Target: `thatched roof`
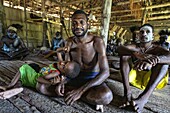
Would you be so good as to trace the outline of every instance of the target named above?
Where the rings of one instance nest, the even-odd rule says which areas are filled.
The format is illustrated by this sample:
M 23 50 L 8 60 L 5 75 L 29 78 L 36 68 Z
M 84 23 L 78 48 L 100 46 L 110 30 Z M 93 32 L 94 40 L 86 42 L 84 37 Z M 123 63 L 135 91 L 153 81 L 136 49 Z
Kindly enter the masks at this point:
M 110 30 L 114 25 L 118 25 L 124 28 L 128 28 L 131 26 L 136 25 L 140 25 L 143 23 L 149 22 L 150 23 L 157 27 L 161 27 L 166 28 L 170 26 L 170 20 L 169 22 L 170 14 L 170 4 L 169 0 L 112 0 L 112 8 L 110 26 Z M 95 15 L 97 21 L 94 21 L 92 25 L 96 26 L 100 26 L 101 22 L 100 21 L 102 17 L 102 10 L 103 0 L 46 0 L 40 1 L 42 0 L 4 0 L 4 2 L 10 4 L 10 6 L 14 7 L 18 6 L 25 6 L 33 12 L 36 13 L 36 11 L 45 12 L 48 16 L 50 18 L 54 20 L 55 20 L 55 17 L 60 17 L 60 12 L 64 12 L 62 14 L 65 19 L 69 18 L 73 11 L 77 9 L 82 9 L 86 11 L 89 15 L 91 14 Z M 45 10 L 42 5 L 44 2 L 45 4 Z M 25 1 L 26 4 L 24 5 L 24 1 Z

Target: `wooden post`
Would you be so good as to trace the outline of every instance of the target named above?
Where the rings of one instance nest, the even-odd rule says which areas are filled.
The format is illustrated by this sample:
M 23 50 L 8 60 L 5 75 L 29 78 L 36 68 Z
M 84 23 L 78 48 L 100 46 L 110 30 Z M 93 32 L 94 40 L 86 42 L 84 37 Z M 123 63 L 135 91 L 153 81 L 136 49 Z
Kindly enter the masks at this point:
M 3 4 L 3 0 L 1 0 L 0 3 L 0 39 L 3 35 L 3 31 L 5 30 L 3 30 L 4 26 L 4 17 L 3 19 L 4 15 Z
M 27 47 L 29 46 L 28 43 L 28 31 L 27 24 L 27 20 L 26 7 L 27 7 L 26 4 L 26 0 L 24 0 L 24 19 L 25 25 L 25 29 L 26 35 L 25 33 L 26 37 L 26 41 Z
M 46 36 L 47 23 L 45 21 L 45 12 L 46 14 L 45 9 L 45 0 L 41 0 L 42 6 L 42 19 L 43 33 L 43 39 L 42 46 L 45 47 L 46 47 L 46 38 L 47 34 Z
M 111 14 L 112 0 L 103 0 L 103 10 L 101 24 L 102 25 L 101 28 L 101 36 L 103 39 L 105 43 L 106 46 L 107 44 L 108 36 L 109 26 Z
M 141 22 L 142 25 L 146 23 L 147 19 L 147 15 L 148 9 L 146 9 L 147 5 L 148 7 L 148 2 L 146 0 L 145 4 L 145 8 L 144 11 L 143 11 L 142 24 Z
M 60 5 L 60 25 L 61 24 L 62 21 L 64 21 L 63 16 L 63 7 L 64 6 Z M 60 26 L 60 32 L 62 38 L 63 36 L 63 24 L 61 25 Z M 61 0 L 60 2 L 62 3 L 64 1 Z

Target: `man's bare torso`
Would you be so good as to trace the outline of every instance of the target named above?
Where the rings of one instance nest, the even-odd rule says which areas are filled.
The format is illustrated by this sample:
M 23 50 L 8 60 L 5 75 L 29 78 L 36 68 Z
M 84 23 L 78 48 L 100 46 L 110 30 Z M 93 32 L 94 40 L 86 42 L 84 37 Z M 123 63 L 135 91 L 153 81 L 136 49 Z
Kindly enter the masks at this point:
M 88 36 L 88 41 L 87 41 L 84 43 L 79 40 L 75 38 L 72 38 L 72 43 L 70 52 L 71 54 L 71 59 L 75 61 L 76 61 L 81 64 L 81 66 L 82 70 L 87 71 L 91 71 L 89 72 L 93 71 L 94 72 L 99 71 L 98 60 L 98 55 L 96 50 L 95 45 L 99 39 L 96 39 L 99 37 L 90 36 L 89 38 Z

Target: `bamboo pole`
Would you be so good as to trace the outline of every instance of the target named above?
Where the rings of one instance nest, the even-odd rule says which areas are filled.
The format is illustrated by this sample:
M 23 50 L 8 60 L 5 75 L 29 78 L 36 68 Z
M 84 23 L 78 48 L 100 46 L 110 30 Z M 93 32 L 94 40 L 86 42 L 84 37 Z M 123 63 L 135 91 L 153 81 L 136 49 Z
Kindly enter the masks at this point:
M 122 34 L 123 28 L 120 28 L 117 33 L 117 37 L 120 38 L 122 38 L 120 36 L 121 32 Z
M 121 38 L 123 39 L 124 35 L 126 34 L 127 30 L 124 30 L 120 37 Z
M 145 24 L 146 22 L 148 9 L 145 8 L 148 6 L 148 3 L 144 4 L 146 5 L 144 10 L 143 13 L 142 21 L 141 25 Z
M 147 6 L 146 9 L 152 9 L 157 8 L 166 7 L 170 6 L 170 2 L 168 2 L 168 3 L 156 5 Z M 131 12 L 131 10 L 120 10 L 111 12 L 113 14 L 120 13 L 124 13 Z M 139 10 L 144 10 L 146 8 L 142 8 L 138 9 L 134 9 L 134 11 Z
M 44 21 L 45 17 L 45 12 L 46 14 L 45 9 L 45 0 L 41 0 L 42 5 L 41 10 L 42 8 L 42 21 L 43 31 L 42 35 L 43 33 L 43 39 L 42 46 L 45 47 L 46 47 L 46 22 Z
M 26 4 L 26 0 L 24 0 L 24 16 L 25 28 L 26 36 L 26 40 L 27 48 L 29 46 L 28 43 L 28 29 L 27 26 L 28 28 L 27 24 L 27 20 L 26 7 L 27 7 Z
M 101 26 L 102 24 L 101 29 L 101 36 L 103 39 L 105 43 L 105 45 L 107 45 L 108 35 L 109 30 L 109 26 L 111 14 L 112 0 L 103 0 L 103 10 L 102 17 Z
M 4 36 L 3 35 L 3 16 L 4 18 L 3 13 L 4 13 L 3 8 L 3 0 L 1 0 L 0 3 L 0 37 Z
M 168 19 L 170 19 L 170 15 L 165 15 L 167 16 L 162 16 L 152 17 L 148 18 L 148 21 L 157 20 L 165 19 L 163 20 Z M 141 19 L 132 19 L 130 20 L 120 20 L 116 21 L 117 24 L 118 23 L 123 23 L 136 22 L 141 22 Z M 111 21 L 111 23 L 114 23 L 115 21 Z
M 61 5 L 60 7 L 60 24 L 63 20 L 64 21 L 62 17 L 63 17 L 63 9 Z M 63 37 L 63 25 L 61 25 L 60 28 L 61 37 Z M 62 2 L 62 0 L 61 0 L 61 4 Z
M 6 14 L 4 8 L 4 3 L 3 5 L 4 1 L 5 0 L 0 0 L 0 25 L 1 23 L 0 27 L 1 25 L 0 30 L 1 28 L 0 32 L 0 36 L 4 35 L 6 31 L 7 27 L 7 21 L 6 23 L 7 18 L 6 20 Z

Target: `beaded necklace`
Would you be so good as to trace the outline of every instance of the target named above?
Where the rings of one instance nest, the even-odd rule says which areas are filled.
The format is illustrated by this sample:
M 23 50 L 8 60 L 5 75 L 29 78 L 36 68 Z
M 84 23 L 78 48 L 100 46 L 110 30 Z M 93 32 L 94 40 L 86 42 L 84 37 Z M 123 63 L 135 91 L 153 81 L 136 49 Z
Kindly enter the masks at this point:
M 142 49 L 140 45 L 139 47 L 142 53 L 146 53 L 151 47 L 152 49 L 153 44 L 151 44 L 146 50 Z

